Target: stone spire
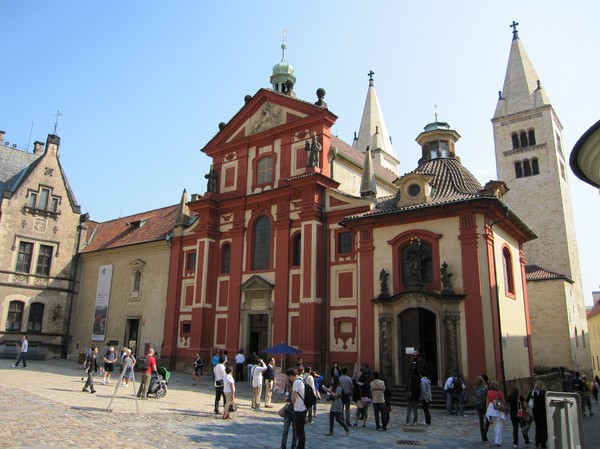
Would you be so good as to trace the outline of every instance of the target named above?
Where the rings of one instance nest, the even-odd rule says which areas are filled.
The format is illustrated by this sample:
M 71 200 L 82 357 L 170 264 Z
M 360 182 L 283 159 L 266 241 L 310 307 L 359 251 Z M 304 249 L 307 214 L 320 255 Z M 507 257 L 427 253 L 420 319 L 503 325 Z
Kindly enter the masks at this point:
M 273 66 L 273 72 L 270 81 L 275 91 L 286 94 L 291 96 L 295 96 L 293 92 L 293 87 L 296 81 L 296 77 L 294 75 L 294 71 L 293 66 L 286 61 L 285 52 L 287 47 L 286 42 L 286 36 L 287 30 L 284 30 L 281 47 L 282 51 L 282 57 L 281 62 Z
M 361 180 L 361 184 L 360 191 L 361 197 L 372 197 L 373 199 L 376 197 L 377 191 L 375 176 L 372 163 L 372 156 L 369 145 L 366 148 L 365 155 L 363 171 Z
M 550 105 L 550 101 L 530 60 L 518 35 L 516 27 L 518 23 L 514 22 L 510 25 L 513 29 L 513 36 L 504 83 L 503 90 L 500 92 L 495 113 L 494 118 L 528 110 L 545 105 Z
M 353 146 L 363 152 L 369 146 L 372 150 L 373 158 L 382 166 L 397 174 L 399 165 L 395 150 L 391 142 L 375 90 L 373 76 L 375 72 L 369 71 L 369 86 L 358 135 L 358 139 L 353 142 Z

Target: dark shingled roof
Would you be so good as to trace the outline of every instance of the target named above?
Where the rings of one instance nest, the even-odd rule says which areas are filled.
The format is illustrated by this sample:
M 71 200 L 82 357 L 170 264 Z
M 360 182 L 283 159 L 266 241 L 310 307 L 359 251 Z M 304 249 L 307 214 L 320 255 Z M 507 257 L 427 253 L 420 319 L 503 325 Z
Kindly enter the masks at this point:
M 137 214 L 101 223 L 91 222 L 88 225 L 88 229 L 86 243 L 80 253 L 86 253 L 137 244 L 145 243 L 155 241 L 164 240 L 173 229 L 179 205 L 174 205 L 163 208 Z M 136 222 L 144 222 L 142 226 L 136 226 Z
M 9 191 L 13 191 L 19 179 L 21 179 L 24 171 L 42 155 L 31 153 L 18 149 L 8 147 L 4 145 L 0 145 L 0 196 L 5 190 Z
M 531 264 L 529 265 L 525 265 L 526 279 L 528 281 L 536 281 L 558 279 L 564 279 L 570 282 L 570 280 L 564 275 L 552 272 L 545 269 L 536 265 Z

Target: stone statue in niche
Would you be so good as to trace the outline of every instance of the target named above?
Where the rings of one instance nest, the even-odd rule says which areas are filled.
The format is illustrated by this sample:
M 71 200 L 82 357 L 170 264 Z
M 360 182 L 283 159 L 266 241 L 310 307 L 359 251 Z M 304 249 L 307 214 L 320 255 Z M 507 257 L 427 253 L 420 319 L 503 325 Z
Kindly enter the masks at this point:
M 417 238 L 412 238 L 411 241 L 410 246 L 407 253 L 407 259 L 410 269 L 410 280 L 414 282 L 419 282 L 419 283 L 423 281 L 422 264 L 426 256 L 421 246 L 421 241 Z
M 305 149 L 309 154 L 307 165 L 307 167 L 312 167 L 319 166 L 319 153 L 321 152 L 322 146 L 318 141 L 316 132 L 314 132 L 310 141 L 311 142 L 307 141 L 305 145 Z
M 217 190 L 218 190 L 217 185 L 217 172 L 213 164 L 210 167 L 209 173 L 206 174 L 205 177 L 208 181 L 207 182 L 207 193 L 218 193 Z
M 389 296 L 388 282 L 389 274 L 384 270 L 386 269 L 382 269 L 379 276 L 380 284 L 380 296 Z

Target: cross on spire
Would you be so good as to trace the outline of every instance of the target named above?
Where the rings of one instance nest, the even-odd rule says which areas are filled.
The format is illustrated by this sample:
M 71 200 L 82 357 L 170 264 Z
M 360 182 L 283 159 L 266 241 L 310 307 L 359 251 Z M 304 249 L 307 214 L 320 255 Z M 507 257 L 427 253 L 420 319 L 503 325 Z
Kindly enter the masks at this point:
M 434 105 L 434 109 L 435 121 L 437 122 L 438 120 L 437 105 Z
M 56 135 L 57 128 L 58 124 L 59 117 L 62 116 L 62 115 L 58 109 L 57 112 L 58 113 L 54 114 L 56 118 L 55 120 L 54 129 L 54 130 L 53 134 Z
M 518 32 L 517 27 L 519 24 L 518 22 L 514 21 L 510 24 L 509 28 L 510 27 L 513 28 L 513 32 L 512 30 L 513 36 L 513 40 L 519 39 L 518 38 Z
M 376 73 L 371 70 L 368 72 L 369 80 L 370 84 L 372 84 L 374 80 L 373 79 L 373 75 Z

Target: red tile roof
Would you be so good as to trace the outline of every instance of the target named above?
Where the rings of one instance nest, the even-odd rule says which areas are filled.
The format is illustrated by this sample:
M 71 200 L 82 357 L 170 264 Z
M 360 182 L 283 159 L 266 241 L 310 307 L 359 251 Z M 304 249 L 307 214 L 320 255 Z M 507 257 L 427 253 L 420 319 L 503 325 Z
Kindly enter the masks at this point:
M 587 314 L 587 318 L 588 320 L 592 317 L 600 314 L 600 304 L 596 304 L 596 306 Z
M 174 205 L 163 208 L 145 212 L 101 223 L 90 221 L 88 228 L 85 247 L 80 251 L 84 253 L 162 240 L 172 231 L 176 218 L 179 205 Z
M 535 281 L 557 279 L 564 279 L 568 281 L 570 280 L 564 275 L 552 272 L 545 269 L 536 265 L 531 264 L 525 266 L 526 278 L 527 281 Z

